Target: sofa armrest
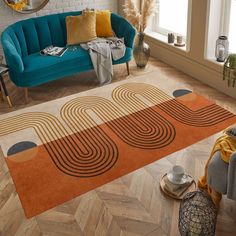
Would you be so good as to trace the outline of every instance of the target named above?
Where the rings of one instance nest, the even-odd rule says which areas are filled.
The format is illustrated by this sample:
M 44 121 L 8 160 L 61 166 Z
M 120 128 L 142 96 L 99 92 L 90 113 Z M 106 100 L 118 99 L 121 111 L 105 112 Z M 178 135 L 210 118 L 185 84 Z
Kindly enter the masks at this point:
M 210 186 L 216 191 L 220 193 L 225 194 L 227 193 L 228 171 L 228 167 L 229 167 L 228 163 L 224 162 L 221 158 L 221 153 L 220 151 L 216 151 L 212 157 L 208 165 L 207 182 L 209 186 Z
M 24 71 L 24 65 L 21 57 L 12 43 L 6 40 L 2 40 L 2 44 L 5 57 L 7 64 L 11 72 L 16 73 L 20 73 Z
M 136 34 L 136 31 L 134 27 L 124 18 L 114 13 L 112 13 L 111 17 L 111 21 L 113 30 L 118 38 L 124 38 L 125 45 L 128 47 L 133 48 L 134 39 Z
M 228 198 L 235 200 L 236 200 L 236 152 L 235 152 L 231 155 L 230 159 L 228 173 L 228 181 L 227 194 Z

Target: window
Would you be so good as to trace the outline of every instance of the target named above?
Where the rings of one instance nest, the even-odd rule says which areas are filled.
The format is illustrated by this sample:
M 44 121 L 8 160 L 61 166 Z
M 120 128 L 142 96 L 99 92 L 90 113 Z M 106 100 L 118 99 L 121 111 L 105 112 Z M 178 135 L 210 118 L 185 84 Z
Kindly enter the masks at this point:
M 222 17 L 221 28 L 221 32 L 219 32 L 223 35 L 227 35 L 229 40 L 229 51 L 232 53 L 236 53 L 236 32 L 235 28 L 236 16 L 236 0 L 223 0 L 222 3 L 222 11 L 221 15 Z
M 185 38 L 187 35 L 188 13 L 188 4 L 189 0 L 157 0 L 158 7 L 158 11 L 155 18 L 154 27 L 154 31 L 158 32 L 158 33 L 166 35 L 171 32 L 177 34 L 183 35 Z

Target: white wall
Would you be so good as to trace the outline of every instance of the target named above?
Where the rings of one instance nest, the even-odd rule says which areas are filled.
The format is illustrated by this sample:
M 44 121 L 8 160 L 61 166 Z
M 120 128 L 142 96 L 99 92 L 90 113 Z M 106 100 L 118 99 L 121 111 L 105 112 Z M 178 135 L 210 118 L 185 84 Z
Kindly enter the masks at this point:
M 117 0 L 70 0 L 72 1 L 66 0 L 50 0 L 49 2 L 43 9 L 36 13 L 32 14 L 22 14 L 15 12 L 8 7 L 3 1 L 4 0 L 0 0 L 0 33 L 9 25 L 17 21 L 28 18 L 36 16 L 46 15 L 48 14 L 62 12 L 73 11 L 82 10 L 87 7 L 98 9 L 109 9 L 115 12 L 117 12 Z M 2 55 L 2 50 L 0 46 L 0 55 Z

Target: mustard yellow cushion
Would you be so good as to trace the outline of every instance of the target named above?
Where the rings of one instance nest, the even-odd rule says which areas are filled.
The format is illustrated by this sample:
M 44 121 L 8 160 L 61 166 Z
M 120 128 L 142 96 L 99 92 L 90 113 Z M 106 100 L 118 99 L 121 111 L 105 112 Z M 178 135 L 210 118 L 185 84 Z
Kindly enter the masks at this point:
M 73 45 L 81 43 L 84 43 L 93 40 L 97 38 L 96 31 L 96 13 L 91 11 L 85 14 L 77 16 L 67 16 L 66 18 L 67 38 L 67 45 Z
M 100 10 L 96 11 L 96 32 L 98 37 L 112 37 L 113 35 L 112 27 L 111 22 L 111 12 L 108 10 Z

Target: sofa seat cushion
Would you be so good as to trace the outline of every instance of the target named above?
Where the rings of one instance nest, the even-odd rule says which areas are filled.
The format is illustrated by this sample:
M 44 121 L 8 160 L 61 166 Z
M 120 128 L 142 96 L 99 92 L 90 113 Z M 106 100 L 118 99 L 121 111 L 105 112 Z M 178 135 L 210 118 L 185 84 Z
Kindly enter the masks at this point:
M 73 51 L 71 50 L 67 50 L 62 57 L 46 56 L 42 56 L 39 52 L 30 55 L 23 58 L 24 67 L 25 67 L 24 71 L 21 75 L 23 82 L 22 86 L 34 86 L 39 85 L 47 81 L 53 80 L 59 77 L 60 78 L 70 75 L 74 73 L 78 73 L 87 70 L 92 69 L 92 63 L 88 52 L 80 47 L 77 47 L 77 50 Z
M 77 50 L 73 51 L 71 50 L 67 50 L 62 57 L 46 56 L 42 56 L 39 52 L 30 55 L 23 58 L 24 68 L 24 72 L 19 75 L 20 80 L 20 84 L 18 85 L 16 80 L 16 85 L 24 87 L 31 87 L 39 85 L 44 83 L 48 81 L 56 80 L 56 79 L 65 77 L 73 74 L 93 69 L 93 67 L 88 51 L 85 50 L 78 46 L 77 45 Z M 125 56 L 118 60 L 113 62 L 113 64 L 117 64 L 126 62 L 132 59 L 132 49 L 127 47 L 126 48 Z
M 71 66 L 72 64 L 75 65 L 76 63 L 81 66 L 86 65 L 90 65 L 91 63 L 90 57 L 87 51 L 81 48 L 82 47 L 77 47 L 77 50 L 73 51 L 68 49 L 61 57 L 53 56 L 42 56 L 39 52 L 37 53 L 32 54 L 23 58 L 23 61 L 26 73 L 31 72 L 42 72 L 42 70 L 55 69 L 61 68 L 62 67 L 66 69 L 66 68 Z

